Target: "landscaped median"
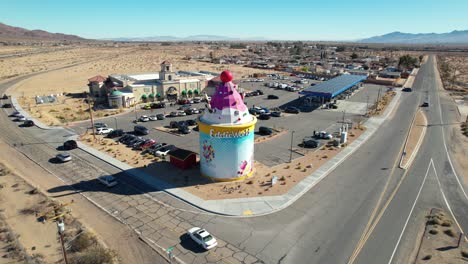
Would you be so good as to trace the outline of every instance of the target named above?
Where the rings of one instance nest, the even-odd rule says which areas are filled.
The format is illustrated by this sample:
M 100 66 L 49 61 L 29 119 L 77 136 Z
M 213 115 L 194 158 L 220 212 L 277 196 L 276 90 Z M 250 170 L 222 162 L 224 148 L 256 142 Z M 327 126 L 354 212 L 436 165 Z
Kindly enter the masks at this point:
M 426 132 L 427 126 L 427 120 L 424 114 L 420 109 L 416 113 L 412 123 L 405 143 L 404 150 L 400 163 L 400 167 L 405 169 L 408 168 L 411 163 L 416 155 L 418 151 L 423 139 Z

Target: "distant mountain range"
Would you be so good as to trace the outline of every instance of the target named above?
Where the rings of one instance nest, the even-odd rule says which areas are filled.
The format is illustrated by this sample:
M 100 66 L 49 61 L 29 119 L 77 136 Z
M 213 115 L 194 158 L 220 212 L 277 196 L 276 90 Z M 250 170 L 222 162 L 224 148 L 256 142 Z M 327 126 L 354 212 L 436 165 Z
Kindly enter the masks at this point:
M 42 30 L 30 30 L 18 27 L 15 27 L 0 23 L 0 41 L 59 41 L 57 42 L 64 41 L 81 41 L 85 40 L 85 39 L 75 35 L 71 35 L 59 33 L 52 33 Z
M 448 33 L 420 33 L 416 34 L 399 32 L 394 32 L 380 36 L 376 36 L 360 40 L 357 42 L 366 43 L 390 43 L 394 44 L 398 43 L 403 44 L 468 44 L 468 30 L 460 31 L 456 30 Z
M 193 35 L 186 37 L 164 36 L 137 37 L 132 37 L 124 38 L 126 37 L 118 38 L 109 38 L 105 40 L 123 41 L 127 41 L 134 42 L 138 41 L 141 42 L 147 42 L 172 41 L 176 42 L 191 41 L 247 41 L 251 41 L 258 40 L 256 41 L 267 40 L 261 37 L 247 38 L 237 38 L 215 35 Z

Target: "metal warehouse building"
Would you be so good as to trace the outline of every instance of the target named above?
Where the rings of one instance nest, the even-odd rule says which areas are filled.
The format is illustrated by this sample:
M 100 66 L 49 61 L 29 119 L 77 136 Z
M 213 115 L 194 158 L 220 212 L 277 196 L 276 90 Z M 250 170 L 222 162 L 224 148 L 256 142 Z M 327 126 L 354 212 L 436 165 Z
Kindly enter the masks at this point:
M 325 82 L 318 84 L 314 86 L 310 86 L 299 93 L 308 97 L 320 97 L 326 100 L 330 100 L 340 94 L 357 85 L 361 82 L 368 78 L 367 76 L 355 75 L 342 75 Z

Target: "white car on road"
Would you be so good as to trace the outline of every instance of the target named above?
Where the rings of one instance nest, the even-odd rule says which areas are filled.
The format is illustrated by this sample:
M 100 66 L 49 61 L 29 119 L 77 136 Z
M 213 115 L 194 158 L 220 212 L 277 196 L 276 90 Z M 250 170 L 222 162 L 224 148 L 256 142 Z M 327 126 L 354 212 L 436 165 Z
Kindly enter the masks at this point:
M 98 181 L 108 187 L 112 187 L 118 184 L 118 183 L 114 177 L 109 175 L 107 176 L 102 176 L 98 177 Z
M 217 246 L 217 241 L 209 232 L 204 229 L 198 227 L 194 227 L 190 229 L 189 229 L 187 233 L 190 237 L 193 240 L 198 244 L 202 246 L 204 249 L 208 250 Z
M 99 128 L 97 128 L 96 133 L 96 134 L 101 135 L 108 134 L 114 130 L 113 128 L 103 127 Z
M 61 153 L 57 155 L 56 154 L 56 159 L 57 159 L 61 162 L 66 162 L 71 161 L 72 158 L 70 154 L 66 152 L 62 153 Z
M 138 119 L 142 122 L 146 122 L 150 121 L 149 117 L 145 115 L 143 115 Z

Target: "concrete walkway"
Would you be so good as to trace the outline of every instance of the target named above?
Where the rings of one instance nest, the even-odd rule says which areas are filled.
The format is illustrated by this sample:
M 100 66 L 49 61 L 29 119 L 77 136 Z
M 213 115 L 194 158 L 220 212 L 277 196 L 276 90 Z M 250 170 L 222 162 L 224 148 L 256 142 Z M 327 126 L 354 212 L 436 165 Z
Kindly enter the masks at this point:
M 269 196 L 246 198 L 215 200 L 204 200 L 170 184 L 154 177 L 125 163 L 119 161 L 97 150 L 79 142 L 78 147 L 96 157 L 128 173 L 140 181 L 155 188 L 166 192 L 202 210 L 216 214 L 232 216 L 255 216 L 273 213 L 286 208 L 297 200 L 304 194 L 317 184 L 340 164 L 350 155 L 356 151 L 359 147 L 371 137 L 392 113 L 399 101 L 401 95 L 401 91 L 396 91 L 396 95 L 390 103 L 382 116 L 374 117 L 369 118 L 364 124 L 367 129 L 362 135 L 307 177 L 292 188 L 286 194 L 275 196 Z M 32 119 L 29 114 L 20 107 L 15 98 L 12 98 L 12 103 L 18 112 L 22 113 L 27 119 Z M 63 129 L 65 133 L 70 133 L 70 130 L 59 127 L 49 127 L 34 119 L 35 124 L 42 129 Z M 76 134 L 69 138 L 77 138 Z

